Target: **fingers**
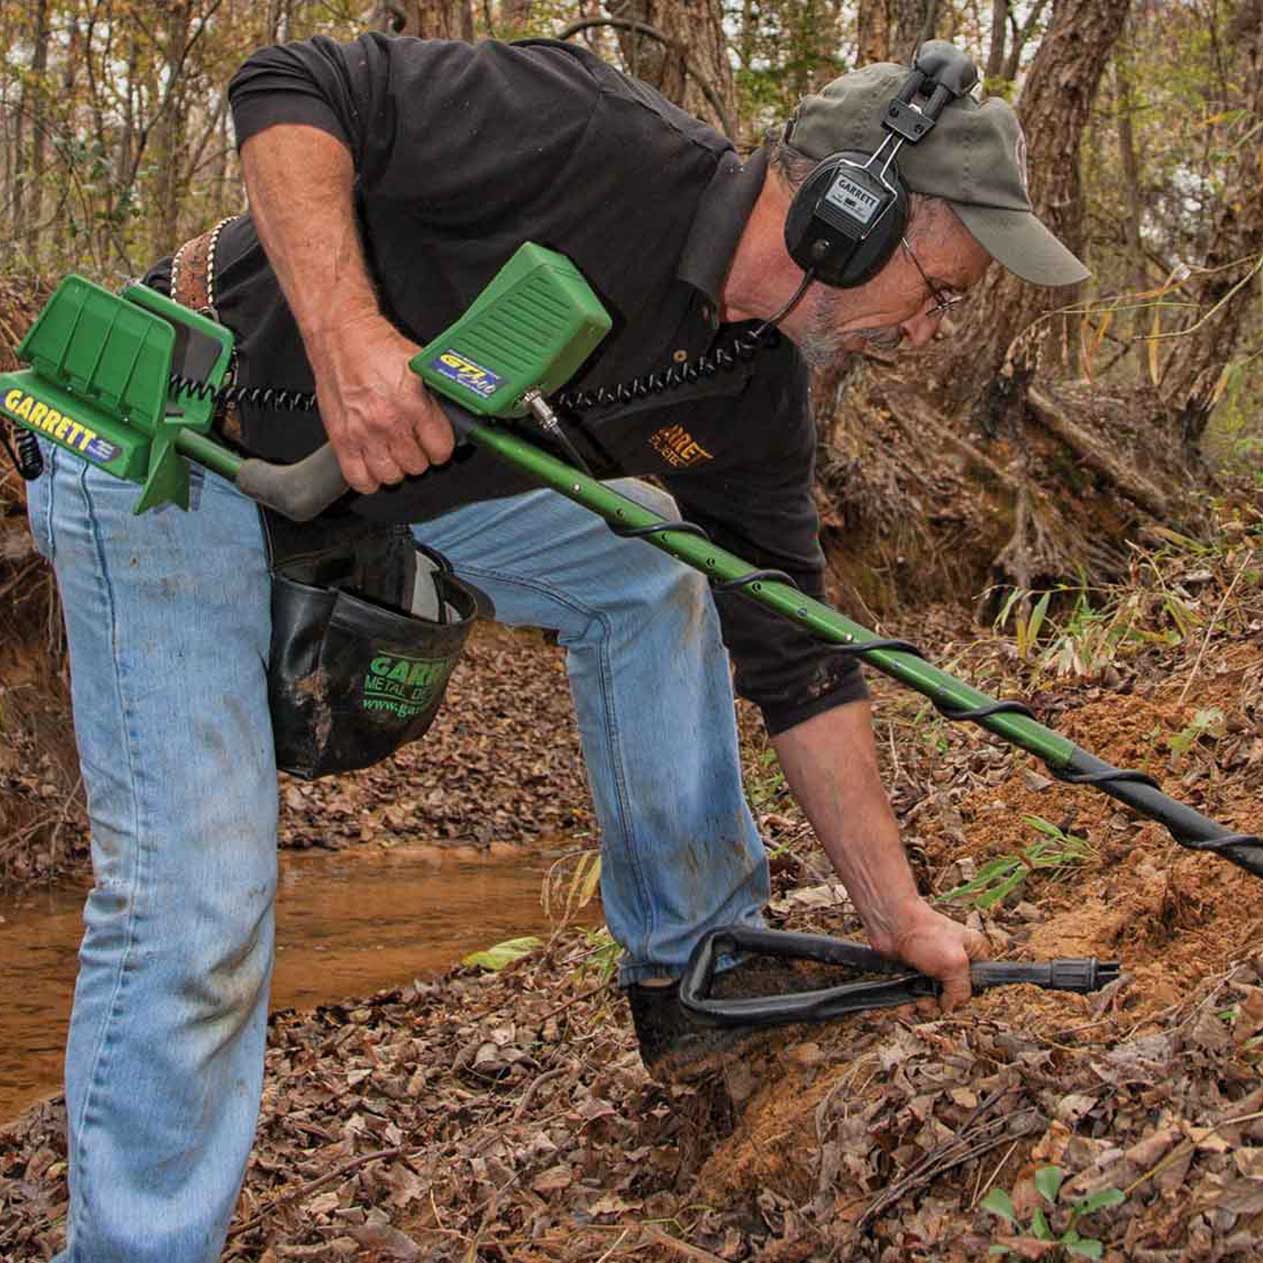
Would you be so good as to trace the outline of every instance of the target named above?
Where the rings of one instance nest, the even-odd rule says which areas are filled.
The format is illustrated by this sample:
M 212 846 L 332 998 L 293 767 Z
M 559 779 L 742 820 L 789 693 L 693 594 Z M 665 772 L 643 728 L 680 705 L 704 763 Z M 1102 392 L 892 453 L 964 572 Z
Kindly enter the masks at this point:
M 969 958 L 962 953 L 962 962 L 942 975 L 942 989 L 939 1005 L 944 1013 L 949 1013 L 967 1002 L 971 995 L 972 988 L 968 962 Z
M 454 449 L 455 436 L 444 412 L 407 365 L 417 348 L 382 319 L 372 319 L 347 326 L 337 338 L 322 345 L 321 354 L 313 356 L 321 417 L 347 483 L 356 491 L 366 495 L 448 461 Z
M 990 947 L 984 935 L 959 923 L 931 908 L 923 901 L 918 901 L 902 911 L 902 924 L 896 931 L 893 955 L 940 982 L 938 1001 L 919 1002 L 917 1008 L 922 1015 L 931 1015 L 936 1011 L 947 1013 L 959 1008 L 969 1000 L 972 992 L 971 962 L 989 957 Z

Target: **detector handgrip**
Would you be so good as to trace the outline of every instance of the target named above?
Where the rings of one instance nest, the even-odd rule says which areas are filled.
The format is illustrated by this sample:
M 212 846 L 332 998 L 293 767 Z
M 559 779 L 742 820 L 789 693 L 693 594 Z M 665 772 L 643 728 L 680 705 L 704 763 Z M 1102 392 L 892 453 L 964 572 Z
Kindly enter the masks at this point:
M 257 502 L 297 522 L 306 522 L 316 517 L 349 490 L 332 445 L 328 443 L 295 464 L 282 465 L 255 458 L 245 459 L 235 477 L 237 487 Z M 478 419 L 452 402 L 437 397 L 459 441 L 468 439 Z
M 973 987 L 978 990 L 999 986 L 1026 983 L 1049 989 L 1086 993 L 1095 991 L 1118 978 L 1120 971 L 1119 963 L 1102 961 L 1095 958 L 1061 958 L 1042 962 L 979 962 L 971 966 L 971 979 Z
M 292 465 L 281 465 L 255 458 L 244 460 L 236 476 L 236 484 L 247 496 L 297 522 L 305 522 L 314 518 L 346 492 L 348 488 L 332 445 L 327 443 L 313 453 Z

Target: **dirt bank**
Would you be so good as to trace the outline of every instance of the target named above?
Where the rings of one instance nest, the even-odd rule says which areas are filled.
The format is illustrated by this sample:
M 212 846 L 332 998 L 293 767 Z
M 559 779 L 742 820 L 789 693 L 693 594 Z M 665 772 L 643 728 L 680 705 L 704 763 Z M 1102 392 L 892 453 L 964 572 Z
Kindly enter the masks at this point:
M 945 895 L 1041 840 L 1074 851 L 1060 868 L 1026 869 L 1020 885 L 991 907 L 964 896 L 947 905 L 985 931 L 1003 958 L 1091 952 L 1123 961 L 1124 978 L 1094 997 L 1059 996 L 1024 988 L 989 993 L 947 1019 L 889 1013 L 783 1032 L 765 1048 L 694 1088 L 656 1086 L 641 1070 L 622 1000 L 608 986 L 606 943 L 590 931 L 563 929 L 541 950 L 496 975 L 459 968 L 438 981 L 273 1020 L 262 1128 L 227 1254 L 234 1260 L 655 1260 L 966 1260 L 1006 1241 L 1025 1258 L 1054 1257 L 1044 1242 L 1018 1235 L 980 1204 L 992 1188 L 1008 1190 L 1024 1227 L 1036 1209 L 1035 1170 L 1056 1163 L 1067 1176 L 1052 1228 L 1068 1226 L 1067 1204 L 1112 1187 L 1125 1198 L 1078 1221 L 1109 1259 L 1154 1263 L 1255 1258 L 1263 1207 L 1263 965 L 1257 880 L 1215 858 L 1191 854 L 1096 792 L 1057 785 L 1028 759 L 926 713 L 918 698 L 878 685 L 878 730 L 888 781 L 925 889 Z M 1142 600 L 1102 593 L 1116 636 L 1109 654 L 1093 658 L 1091 622 L 1062 616 L 1035 647 L 979 636 L 947 613 L 904 630 L 996 693 L 1029 697 L 1047 720 L 1110 761 L 1149 769 L 1171 791 L 1242 831 L 1263 829 L 1263 515 L 1237 509 L 1211 549 L 1168 543 L 1148 551 Z M 0 1139 L 0 1254 L 11 1259 L 46 1259 L 57 1245 L 65 1199 L 62 1105 L 54 1100 L 25 1116 Z M 766 837 L 775 845 L 777 923 L 854 935 L 857 923 L 808 842 L 805 828 L 747 723 L 747 780 Z

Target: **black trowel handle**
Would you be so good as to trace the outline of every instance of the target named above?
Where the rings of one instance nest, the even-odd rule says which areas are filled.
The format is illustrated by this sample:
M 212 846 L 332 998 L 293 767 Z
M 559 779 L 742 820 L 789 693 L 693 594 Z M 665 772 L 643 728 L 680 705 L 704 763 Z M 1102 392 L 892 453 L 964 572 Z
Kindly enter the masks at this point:
M 1086 993 L 1098 990 L 1119 978 L 1121 968 L 1117 962 L 1100 961 L 1095 958 L 1061 958 L 1040 962 L 979 962 L 971 965 L 971 979 L 973 987 L 979 990 L 997 986 L 1026 983 L 1049 989 Z
M 297 522 L 305 522 L 314 518 L 349 490 L 332 444 L 327 443 L 315 452 L 294 464 L 280 465 L 257 458 L 245 459 L 235 477 L 237 487 L 253 499 Z M 474 419 L 470 414 L 452 404 L 439 400 L 459 440 L 467 437 Z

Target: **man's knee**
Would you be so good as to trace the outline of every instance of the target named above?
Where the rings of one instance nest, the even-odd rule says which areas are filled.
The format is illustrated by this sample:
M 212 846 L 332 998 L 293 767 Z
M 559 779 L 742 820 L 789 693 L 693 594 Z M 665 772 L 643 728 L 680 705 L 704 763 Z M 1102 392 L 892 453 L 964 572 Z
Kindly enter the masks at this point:
M 260 1005 L 265 1003 L 272 965 L 274 944 L 274 886 L 263 884 L 239 891 L 230 908 L 206 909 L 188 936 L 171 948 L 169 986 L 178 1016 L 177 1023 L 199 1031 L 199 1044 L 208 1039 L 215 1046 L 222 1046 L 258 1014 Z

